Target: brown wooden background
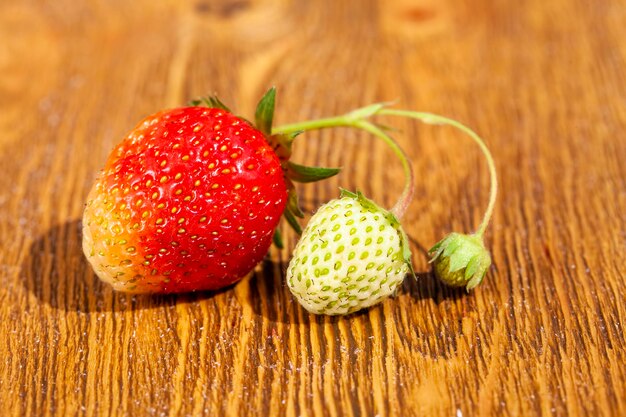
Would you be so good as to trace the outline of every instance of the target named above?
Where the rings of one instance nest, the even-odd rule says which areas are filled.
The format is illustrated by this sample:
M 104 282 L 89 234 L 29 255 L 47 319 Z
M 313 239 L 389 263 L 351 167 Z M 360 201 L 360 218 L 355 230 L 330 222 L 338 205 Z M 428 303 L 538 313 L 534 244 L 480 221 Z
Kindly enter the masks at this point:
M 626 415 L 626 296 L 626 5 L 623 1 L 543 0 L 376 0 L 74 1 L 6 1 L 0 2 L 0 384 L 0 413 L 4 416 L 254 416 L 621 416 Z M 273 249 L 267 261 L 237 286 L 215 293 L 160 297 L 117 295 L 97 281 L 81 254 L 79 221 L 86 193 L 112 146 L 144 115 L 216 91 L 241 114 L 251 115 L 257 99 L 270 84 L 279 87 L 278 123 L 335 114 L 375 101 L 396 100 L 398 107 L 436 112 L 459 119 L 485 136 L 497 160 L 502 189 L 487 240 L 495 262 L 482 287 L 469 295 L 444 288 L 431 276 L 424 250 L 449 231 L 470 231 L 478 223 L 488 195 L 487 170 L 472 142 L 451 130 L 396 121 L 397 136 L 412 158 L 417 178 L 417 198 L 403 222 L 413 241 L 418 283 L 407 280 L 398 297 L 366 312 L 343 318 L 311 317 L 294 302 L 282 280 L 294 235 L 283 252 Z M 359 189 L 389 207 L 402 189 L 401 170 L 384 146 L 364 134 L 338 130 L 309 135 L 298 143 L 295 161 L 345 166 L 345 173 L 329 182 L 300 188 L 308 212 L 338 194 L 338 185 Z

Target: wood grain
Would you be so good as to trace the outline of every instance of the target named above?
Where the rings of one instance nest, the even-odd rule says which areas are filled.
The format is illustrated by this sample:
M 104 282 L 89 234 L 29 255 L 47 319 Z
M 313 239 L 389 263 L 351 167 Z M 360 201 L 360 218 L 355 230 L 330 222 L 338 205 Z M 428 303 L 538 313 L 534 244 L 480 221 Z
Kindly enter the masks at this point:
M 617 0 L 596 1 L 416 0 L 308 1 L 282 0 L 106 1 L 0 2 L 0 164 L 5 168 L 0 180 L 0 405 L 5 416 L 492 416 L 626 416 L 626 281 L 626 4 Z M 418 281 L 407 280 L 396 298 L 366 312 L 343 318 L 312 317 L 294 302 L 282 279 L 295 236 L 287 235 L 287 250 L 274 250 L 249 278 L 221 292 L 162 297 L 132 296 L 114 293 L 98 281 L 81 254 L 79 221 L 86 194 L 112 146 L 144 115 L 214 91 L 241 113 L 250 115 L 257 98 L 270 84 L 279 87 L 278 122 L 336 114 L 370 102 L 396 99 L 399 107 L 437 112 L 464 121 L 486 137 L 497 161 L 502 188 L 488 240 L 495 264 L 481 287 L 470 294 L 444 288 L 431 275 L 424 250 L 451 230 L 470 231 L 478 222 L 488 194 L 487 170 L 472 143 L 450 130 L 397 121 L 398 139 L 414 160 L 418 195 L 403 222 L 412 240 Z M 388 207 L 400 193 L 402 172 L 383 145 L 360 133 L 336 129 L 306 136 L 294 154 L 297 161 L 345 166 L 344 174 L 328 182 L 300 188 L 308 212 L 338 194 L 338 187 L 358 188 Z

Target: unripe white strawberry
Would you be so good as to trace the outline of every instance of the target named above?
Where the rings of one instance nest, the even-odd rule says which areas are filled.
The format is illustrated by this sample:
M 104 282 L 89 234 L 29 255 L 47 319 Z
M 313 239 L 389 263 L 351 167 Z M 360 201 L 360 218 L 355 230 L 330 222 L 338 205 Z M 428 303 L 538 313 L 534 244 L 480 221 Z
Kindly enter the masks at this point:
M 348 314 L 379 303 L 394 292 L 411 269 L 409 248 L 405 234 L 395 216 L 361 195 L 343 191 L 340 199 L 333 200 L 322 206 L 310 220 L 295 249 L 287 271 L 287 283 L 292 293 L 301 305 L 311 313 L 333 315 Z

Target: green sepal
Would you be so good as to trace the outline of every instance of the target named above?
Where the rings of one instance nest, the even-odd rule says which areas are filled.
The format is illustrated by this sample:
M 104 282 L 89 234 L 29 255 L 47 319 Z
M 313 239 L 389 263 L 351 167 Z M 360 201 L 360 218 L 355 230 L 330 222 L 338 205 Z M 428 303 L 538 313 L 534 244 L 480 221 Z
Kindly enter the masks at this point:
M 360 192 L 354 193 L 344 188 L 340 188 L 340 198 L 347 197 L 353 198 L 354 199 L 358 199 L 359 197 Z
M 410 273 L 416 280 L 416 276 L 412 264 L 412 256 L 410 248 L 410 243 L 406 234 L 400 222 L 394 214 L 382 208 L 371 200 L 365 197 L 362 193 L 358 191 L 355 193 L 342 188 L 341 189 L 341 197 L 348 197 L 357 200 L 362 206 L 371 211 L 381 213 L 399 233 L 403 261 L 407 264 Z
M 290 133 L 286 135 L 289 139 L 290 142 L 293 142 L 294 139 L 306 131 L 302 130 L 298 130 L 300 131 L 297 131 Z
M 283 214 L 288 223 L 294 230 L 298 235 L 302 235 L 302 229 L 300 225 L 292 212 L 288 209 L 286 209 Z
M 221 109 L 232 113 L 232 111 L 215 95 L 213 96 L 208 96 L 193 100 L 189 102 L 190 105 L 195 106 L 199 106 L 203 105 L 209 108 Z
M 255 113 L 255 126 L 263 133 L 267 136 L 270 136 L 271 134 L 275 104 L 276 91 L 275 87 L 271 87 L 265 94 L 258 103 Z
M 443 256 L 451 256 L 462 243 L 462 239 L 458 238 L 455 233 L 451 234 L 452 238 L 449 239 L 447 244 L 443 252 Z
M 387 218 L 392 221 L 392 224 L 398 223 L 396 217 L 390 212 L 377 205 L 375 202 L 367 198 L 359 191 L 355 193 L 345 189 L 340 188 L 340 198 L 348 197 L 357 200 L 362 206 L 371 211 L 380 212 Z
M 454 256 L 450 256 L 450 260 L 449 269 L 450 272 L 455 272 L 460 270 L 466 268 L 468 264 L 471 260 L 473 258 L 473 254 L 465 252 L 461 250 L 458 254 L 454 254 Z
M 410 248 L 410 243 L 407 234 L 401 226 L 398 221 L 398 230 L 400 234 L 403 259 L 409 268 L 409 272 L 414 279 L 417 280 L 417 277 L 414 270 L 412 263 L 412 254 Z
M 466 291 L 468 291 L 474 288 L 480 284 L 486 274 L 486 269 L 481 274 L 475 273 L 473 276 L 468 282 L 466 286 Z
M 326 179 L 338 174 L 341 170 L 341 168 L 311 167 L 298 164 L 288 161 L 287 164 L 287 176 L 292 180 L 296 182 L 305 183 L 314 182 Z
M 286 210 L 290 212 L 295 216 L 300 218 L 304 218 L 304 214 L 300 208 L 298 199 L 295 188 L 291 188 L 288 192 Z
M 283 216 L 287 221 L 289 225 L 293 228 L 296 233 L 300 235 L 302 232 L 302 228 L 295 217 L 304 218 L 304 214 L 300 208 L 296 189 L 292 181 L 286 175 L 287 195 L 287 200 L 285 208 L 283 212 Z
M 277 228 L 274 233 L 273 238 L 273 243 L 278 249 L 282 249 L 284 248 L 284 244 L 282 238 L 282 236 L 280 230 Z
M 471 277 L 475 274 L 478 269 L 480 265 L 480 257 L 478 256 L 473 256 L 467 263 L 465 267 L 465 271 L 464 275 L 466 279 L 471 279 Z
M 435 261 L 443 251 L 445 248 L 444 244 L 446 240 L 446 238 L 444 238 L 436 243 L 434 246 L 432 246 L 428 252 L 431 257 L 432 258 L 429 260 L 429 264 Z
M 267 143 L 271 146 L 275 153 L 278 157 L 281 163 L 282 168 L 286 171 L 288 167 L 287 163 L 291 157 L 292 151 L 292 141 L 288 135 L 282 134 L 275 134 L 277 135 L 266 136 Z

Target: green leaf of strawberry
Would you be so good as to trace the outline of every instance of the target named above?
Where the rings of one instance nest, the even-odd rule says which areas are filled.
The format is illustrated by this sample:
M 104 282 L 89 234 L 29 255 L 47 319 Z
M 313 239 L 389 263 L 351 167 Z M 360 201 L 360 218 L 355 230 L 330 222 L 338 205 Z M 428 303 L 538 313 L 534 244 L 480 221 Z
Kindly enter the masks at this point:
M 304 218 L 304 214 L 299 206 L 298 198 L 294 188 L 290 188 L 288 191 L 288 198 L 287 203 L 286 210 L 292 214 L 296 217 L 300 218 Z
M 276 89 L 272 86 L 266 93 L 258 103 L 255 114 L 255 124 L 259 130 L 269 137 L 271 134 L 275 104 Z
M 284 247 L 283 238 L 282 240 L 282 235 L 279 229 L 276 229 L 273 236 L 273 244 L 279 249 L 283 249 Z
M 285 210 L 284 214 L 283 215 L 288 223 L 297 234 L 300 235 L 302 234 L 302 229 L 295 216 L 290 210 Z
M 313 167 L 300 165 L 289 161 L 287 171 L 289 178 L 296 182 L 306 183 L 320 181 L 331 177 L 338 174 L 341 170 L 340 168 Z
M 203 105 L 209 108 L 221 109 L 231 113 L 231 110 L 216 96 L 207 96 L 202 98 L 190 101 L 190 106 L 198 106 Z

